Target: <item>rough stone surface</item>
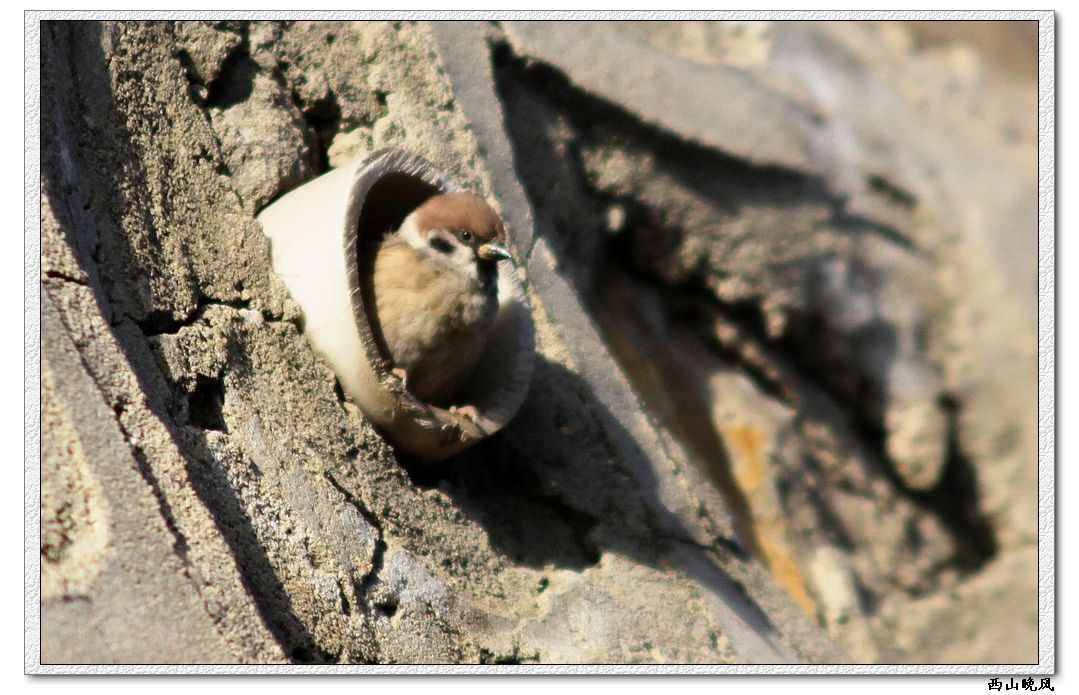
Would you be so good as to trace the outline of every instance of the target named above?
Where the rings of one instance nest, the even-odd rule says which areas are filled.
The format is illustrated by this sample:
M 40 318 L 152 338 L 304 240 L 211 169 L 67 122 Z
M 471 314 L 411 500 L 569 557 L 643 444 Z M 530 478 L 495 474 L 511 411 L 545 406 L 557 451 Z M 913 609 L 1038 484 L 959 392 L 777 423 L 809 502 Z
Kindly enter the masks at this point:
M 205 584 L 229 573 L 229 566 L 217 568 L 217 577 L 206 577 L 205 551 L 189 546 L 174 523 L 173 511 L 145 462 L 147 446 L 117 421 L 88 372 L 82 367 L 74 338 L 62 325 L 57 307 L 45 294 L 42 321 L 52 340 L 43 347 L 43 427 L 50 433 L 43 457 L 41 663 L 194 663 L 281 662 L 283 656 L 252 611 L 241 624 L 235 617 L 247 608 L 244 594 L 228 596 L 226 583 Z
M 662 128 L 694 144 L 715 148 L 755 165 L 812 170 L 815 166 L 811 156 L 808 134 L 816 114 L 737 69 L 720 64 L 707 67 L 682 60 L 638 42 L 615 23 L 559 23 L 559 31 L 552 31 L 549 22 L 508 22 L 505 33 L 521 53 L 559 69 L 573 84 L 601 98 L 623 105 L 645 123 Z M 630 56 L 633 69 L 625 69 Z
M 975 52 L 899 25 L 499 25 L 462 23 L 84 22 L 42 26 L 42 662 L 544 663 L 914 661 L 1030 661 L 1036 659 L 1036 453 L 1033 279 L 1021 256 L 1035 245 L 1034 123 L 1012 103 L 1035 95 L 1021 78 Z M 268 245 L 253 216 L 277 196 L 362 151 L 387 145 L 415 150 L 499 207 L 524 271 L 539 338 L 535 381 L 521 413 L 501 434 L 438 466 L 421 467 L 392 449 L 347 400 L 304 338 L 302 317 L 269 266 Z M 652 80 L 619 71 L 624 64 L 649 68 Z

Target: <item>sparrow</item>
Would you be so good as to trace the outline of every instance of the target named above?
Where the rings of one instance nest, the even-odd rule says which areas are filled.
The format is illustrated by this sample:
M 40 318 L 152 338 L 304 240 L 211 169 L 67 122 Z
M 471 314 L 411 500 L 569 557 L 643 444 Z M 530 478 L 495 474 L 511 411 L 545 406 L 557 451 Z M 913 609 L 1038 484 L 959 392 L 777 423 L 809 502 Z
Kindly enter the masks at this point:
M 501 219 L 483 200 L 469 192 L 434 195 L 409 214 L 395 231 L 386 235 L 380 244 L 374 262 L 373 290 L 377 320 L 385 346 L 393 363 L 392 370 L 414 396 L 426 402 L 445 407 L 466 378 L 475 369 L 489 337 L 498 311 L 497 282 L 497 261 L 513 259 L 504 244 L 505 233 Z M 468 411 L 472 406 L 454 407 L 450 409 Z

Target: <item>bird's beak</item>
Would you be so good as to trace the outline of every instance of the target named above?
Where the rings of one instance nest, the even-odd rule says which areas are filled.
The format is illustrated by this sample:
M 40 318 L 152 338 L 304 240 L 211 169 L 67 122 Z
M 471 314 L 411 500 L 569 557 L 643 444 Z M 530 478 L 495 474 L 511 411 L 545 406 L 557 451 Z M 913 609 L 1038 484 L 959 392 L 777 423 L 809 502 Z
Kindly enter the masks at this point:
M 502 244 L 493 242 L 481 244 L 477 249 L 477 255 L 483 260 L 512 260 L 511 254 Z

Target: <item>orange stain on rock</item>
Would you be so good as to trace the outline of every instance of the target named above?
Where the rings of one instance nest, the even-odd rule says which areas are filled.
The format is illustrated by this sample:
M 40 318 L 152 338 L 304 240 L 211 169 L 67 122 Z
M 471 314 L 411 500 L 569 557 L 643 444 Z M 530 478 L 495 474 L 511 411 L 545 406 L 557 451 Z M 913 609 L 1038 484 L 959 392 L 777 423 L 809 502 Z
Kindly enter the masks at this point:
M 762 454 L 762 446 L 764 442 L 764 432 L 752 426 L 737 425 L 725 428 L 725 434 L 735 453 L 733 470 L 737 483 L 748 496 L 759 488 L 764 476 L 764 462 Z
M 732 451 L 731 459 L 734 478 L 749 502 L 751 522 L 758 541 L 762 559 L 771 573 L 792 599 L 809 618 L 816 619 L 817 607 L 807 588 L 805 576 L 785 544 L 786 524 L 781 516 L 765 516 L 761 510 L 768 507 L 758 497 L 764 492 L 761 487 L 765 477 L 765 464 L 764 455 L 765 433 L 758 428 L 748 425 L 729 425 L 723 428 L 723 434 Z
M 804 575 L 794 558 L 788 553 L 780 538 L 779 544 L 774 543 L 769 533 L 760 532 L 760 541 L 765 562 L 772 574 L 792 599 L 809 618 L 816 619 L 817 613 L 816 603 L 809 593 Z

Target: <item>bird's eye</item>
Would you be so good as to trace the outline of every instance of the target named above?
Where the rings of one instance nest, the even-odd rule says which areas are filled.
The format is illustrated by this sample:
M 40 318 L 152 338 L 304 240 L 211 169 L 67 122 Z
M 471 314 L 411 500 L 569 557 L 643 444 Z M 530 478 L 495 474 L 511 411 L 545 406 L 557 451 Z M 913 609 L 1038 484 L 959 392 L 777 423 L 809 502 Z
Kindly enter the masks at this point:
M 460 237 L 463 241 L 467 242 L 472 240 L 473 236 L 472 232 L 468 230 L 462 230 L 460 233 Z

